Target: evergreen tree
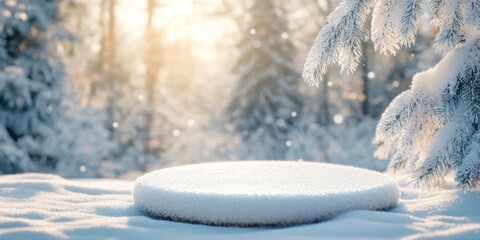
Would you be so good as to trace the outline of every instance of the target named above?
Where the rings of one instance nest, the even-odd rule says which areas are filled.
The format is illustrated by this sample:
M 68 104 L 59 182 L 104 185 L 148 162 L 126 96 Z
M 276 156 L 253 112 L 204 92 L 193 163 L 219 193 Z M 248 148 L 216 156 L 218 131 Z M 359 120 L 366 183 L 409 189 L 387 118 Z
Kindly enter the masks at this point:
M 90 109 L 78 109 L 70 112 L 69 119 L 78 119 L 76 123 L 72 122 L 71 127 L 80 126 L 81 131 L 72 130 L 77 134 L 91 134 L 98 135 L 94 142 L 88 136 L 78 137 L 78 141 L 88 144 L 88 162 L 80 161 L 77 167 L 85 166 L 87 170 L 83 176 L 89 176 L 96 171 L 99 176 L 115 176 L 134 169 L 144 170 L 148 161 L 158 161 L 160 149 L 163 140 L 159 128 L 166 125 L 164 120 L 157 120 L 164 116 L 157 111 L 159 107 L 155 104 L 159 88 L 155 86 L 158 73 L 158 60 L 164 55 L 151 52 L 158 49 L 159 31 L 152 32 L 154 17 L 154 6 L 160 6 L 155 0 L 148 0 L 147 10 L 149 22 L 146 29 L 144 49 L 145 53 L 145 86 L 139 85 L 139 77 L 132 78 L 132 74 L 139 74 L 136 64 L 131 64 L 131 59 L 143 60 L 136 58 L 139 52 L 136 46 L 127 44 L 127 40 L 118 36 L 123 32 L 122 25 L 118 21 L 118 11 L 121 7 L 121 2 L 117 0 L 102 0 L 94 3 L 82 1 L 75 1 L 64 11 L 68 13 L 68 27 L 75 30 L 76 38 L 83 40 L 74 42 L 72 52 L 63 59 L 69 69 L 75 77 L 76 89 L 82 91 L 82 103 Z M 71 99 L 76 102 L 71 104 L 78 108 L 78 99 Z M 104 171 L 100 167 L 109 165 L 109 168 Z M 104 139 L 105 129 L 108 133 L 108 139 Z M 91 153 L 101 153 L 97 156 L 91 156 Z M 99 121 L 104 126 L 97 126 Z M 101 164 L 96 167 L 97 162 Z
M 61 64 L 50 50 L 48 42 L 53 40 L 55 24 L 60 21 L 59 10 L 59 1 L 46 0 L 30 1 L 22 0 L 10 1 L 0 1 L 0 20 L 1 24 L 0 33 L 0 131 L 2 136 L 0 142 L 0 172 L 7 173 L 54 167 L 58 160 L 42 147 L 44 140 L 52 134 L 52 128 L 60 110 L 60 101 L 62 97 L 61 85 L 63 68 Z M 30 161 L 36 164 L 25 164 Z
M 479 145 L 480 99 L 480 3 L 476 0 L 458 1 L 429 0 L 432 25 L 438 29 L 436 40 L 437 50 L 450 51 L 441 62 L 429 70 L 415 75 L 411 88 L 397 97 L 383 114 L 378 126 L 375 140 L 378 144 L 377 156 L 385 158 L 391 156 L 390 168 L 395 170 L 407 167 L 413 168 L 416 172 L 417 183 L 433 183 L 442 180 L 444 176 L 452 170 L 456 172 L 456 180 L 461 187 L 474 188 L 480 185 L 480 150 Z M 361 56 L 361 44 L 368 39 L 368 30 L 364 27 L 369 13 L 373 9 L 371 36 L 377 50 L 385 54 L 394 54 L 402 46 L 408 47 L 415 44 L 417 28 L 422 11 L 421 1 L 417 0 L 396 1 L 392 0 L 344 0 L 337 9 L 329 15 L 327 24 L 320 32 L 308 56 L 303 75 L 305 80 L 312 85 L 317 85 L 330 64 L 337 63 L 344 69 L 353 71 L 358 64 Z
M 249 21 L 244 29 L 247 31 L 238 45 L 241 55 L 233 70 L 239 76 L 238 85 L 228 109 L 231 122 L 235 125 L 235 129 L 245 141 L 258 140 L 265 143 L 265 148 L 272 147 L 276 148 L 268 158 L 275 158 L 282 157 L 288 148 L 288 131 L 293 125 L 295 120 L 302 111 L 303 99 L 298 90 L 299 75 L 295 70 L 293 64 L 294 48 L 289 37 L 287 26 L 281 8 L 271 0 L 254 1 L 248 10 L 250 17 Z

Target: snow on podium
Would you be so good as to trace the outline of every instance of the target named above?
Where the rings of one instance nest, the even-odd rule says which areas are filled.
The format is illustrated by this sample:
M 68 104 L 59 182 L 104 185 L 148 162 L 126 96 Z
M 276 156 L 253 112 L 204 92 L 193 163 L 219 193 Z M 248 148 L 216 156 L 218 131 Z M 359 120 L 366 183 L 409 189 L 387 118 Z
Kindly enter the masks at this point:
M 318 222 L 347 211 L 356 210 L 389 210 L 397 204 L 400 190 L 395 180 L 384 174 L 360 168 L 331 164 L 295 161 L 244 161 L 240 162 L 219 162 L 187 165 L 155 171 L 138 178 L 133 186 L 133 196 L 135 205 L 151 216 L 162 219 L 211 225 L 253 227 L 284 226 Z

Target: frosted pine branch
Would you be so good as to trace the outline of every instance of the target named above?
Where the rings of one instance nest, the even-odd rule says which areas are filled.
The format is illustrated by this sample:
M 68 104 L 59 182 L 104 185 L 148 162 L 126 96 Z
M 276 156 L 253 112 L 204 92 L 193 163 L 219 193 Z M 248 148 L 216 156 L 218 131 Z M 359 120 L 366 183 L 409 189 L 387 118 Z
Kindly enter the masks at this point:
M 431 0 L 430 2 L 430 6 L 429 13 L 430 11 L 431 24 L 435 27 L 439 27 L 442 21 L 441 16 L 445 11 L 444 9 L 445 3 L 446 0 Z
M 416 180 L 421 183 L 439 182 L 451 169 L 457 173 L 456 179 L 460 186 L 470 188 L 480 186 L 480 136 L 480 2 L 476 0 L 380 0 L 374 1 L 344 0 L 336 10 L 329 16 L 327 25 L 320 31 L 306 61 L 303 77 L 309 85 L 318 85 L 321 75 L 326 72 L 329 65 L 337 63 L 344 69 L 351 71 L 356 68 L 360 54 L 360 45 L 366 33 L 364 25 L 371 7 L 375 4 L 373 11 L 371 37 L 374 43 L 375 49 L 386 55 L 393 55 L 402 46 L 410 46 L 414 44 L 419 20 L 422 13 L 422 2 L 428 2 L 431 23 L 438 31 L 435 41 L 437 49 L 444 52 L 451 51 L 435 67 L 414 76 L 411 89 L 399 95 L 390 105 L 382 116 L 376 130 L 375 142 L 378 146 L 375 156 L 382 158 L 392 157 L 389 168 L 396 170 L 410 166 L 416 168 Z
M 467 151 L 468 153 L 465 158 L 462 165 L 458 168 L 455 180 L 457 181 L 460 187 L 467 189 L 478 189 L 480 186 L 480 160 L 479 162 L 480 156 L 480 132 L 478 132 L 472 137 L 472 142 Z
M 474 162 L 470 158 L 477 150 L 474 146 L 479 143 L 473 136 L 479 133 L 480 79 L 480 39 L 476 39 L 451 52 L 435 67 L 414 77 L 412 88 L 395 99 L 383 115 L 377 128 L 377 142 L 385 141 L 376 151 L 384 151 L 385 145 L 393 150 L 394 154 L 389 167 L 395 170 L 420 162 L 420 166 L 416 171 L 416 179 L 418 183 L 427 184 L 435 183 L 453 169 L 457 174 L 457 180 L 461 186 L 470 188 L 478 185 L 479 174 L 477 170 L 480 161 Z M 406 111 L 408 104 L 415 104 L 416 108 Z
M 441 52 L 447 52 L 453 48 L 463 40 L 465 35 L 463 28 L 464 24 L 464 13 L 461 5 L 465 1 L 456 0 L 452 0 L 446 2 L 444 12 L 441 16 L 441 19 L 436 20 L 438 21 L 439 31 L 435 39 L 436 45 L 437 50 Z
M 442 178 L 451 171 L 452 166 L 456 167 L 460 166 L 464 157 L 465 149 L 458 146 L 466 146 L 475 130 L 460 118 L 450 122 L 441 128 L 434 136 L 430 145 L 430 148 L 427 153 L 427 157 L 417 172 L 417 181 L 428 184 L 433 179 L 441 177 Z
M 393 134 L 404 126 L 404 125 L 409 119 L 411 113 L 415 108 L 416 105 L 415 102 L 411 102 L 413 92 L 409 90 L 399 95 L 385 111 L 382 116 L 383 121 L 377 125 L 376 134 L 376 141 L 388 144 L 394 142 L 401 136 Z
M 328 66 L 337 63 L 341 66 L 342 70 L 346 70 L 351 71 L 355 70 L 360 60 L 361 54 L 361 46 L 362 42 L 368 40 L 368 31 L 365 26 L 368 15 L 375 1 L 371 0 L 360 1 L 358 0 L 345 0 L 329 15 L 327 20 L 328 24 L 322 28 L 315 41 L 308 55 L 303 72 L 303 78 L 308 84 L 318 86 L 319 82 L 322 78 L 322 75 L 326 73 Z
M 480 28 L 480 1 L 476 0 L 469 0 L 466 6 L 466 14 L 467 18 L 466 19 L 468 24 L 469 24 L 477 28 Z
M 419 23 L 420 16 L 422 13 L 421 4 L 421 0 L 403 0 L 403 12 L 400 24 L 399 35 L 400 39 L 399 40 L 402 44 L 408 47 L 415 44 L 415 36 L 417 31 L 417 27 Z
M 372 24 L 372 35 L 371 37 L 375 46 L 375 50 L 379 50 L 381 53 L 386 55 L 390 54 L 394 55 L 399 46 L 398 42 L 395 36 L 393 24 L 390 18 L 389 18 L 392 13 L 392 8 L 390 8 L 392 1 L 385 2 L 384 4 L 382 0 L 377 3 L 377 7 L 375 9 L 373 13 Z

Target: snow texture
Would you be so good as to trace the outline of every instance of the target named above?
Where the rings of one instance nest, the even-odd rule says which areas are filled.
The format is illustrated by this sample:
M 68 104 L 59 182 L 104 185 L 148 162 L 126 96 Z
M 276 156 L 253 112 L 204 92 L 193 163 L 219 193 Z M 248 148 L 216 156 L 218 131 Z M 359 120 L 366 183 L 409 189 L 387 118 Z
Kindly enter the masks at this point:
M 452 178 L 444 188 L 427 193 L 409 187 L 401 187 L 401 197 L 398 206 L 388 212 L 359 210 L 346 213 L 321 223 L 285 228 L 250 228 L 216 227 L 158 220 L 147 217 L 135 207 L 131 193 L 133 182 L 116 180 L 68 180 L 54 175 L 35 174 L 0 176 L 0 239 L 92 239 L 174 239 L 178 240 L 189 239 L 236 239 L 286 239 L 330 239 L 418 239 L 423 238 L 480 239 L 480 210 L 478 206 L 479 192 L 464 192 L 456 189 Z M 396 179 L 401 186 L 407 186 L 405 179 Z
M 137 179 L 133 189 L 133 198 L 137 206 L 152 216 L 172 220 L 215 225 L 238 226 L 282 226 L 315 222 L 329 218 L 343 212 L 360 209 L 371 210 L 387 210 L 395 206 L 399 198 L 399 187 L 393 179 L 378 172 L 357 168 L 330 164 L 306 162 L 276 161 L 245 161 L 243 162 L 224 162 L 196 164 L 164 169 L 147 174 Z

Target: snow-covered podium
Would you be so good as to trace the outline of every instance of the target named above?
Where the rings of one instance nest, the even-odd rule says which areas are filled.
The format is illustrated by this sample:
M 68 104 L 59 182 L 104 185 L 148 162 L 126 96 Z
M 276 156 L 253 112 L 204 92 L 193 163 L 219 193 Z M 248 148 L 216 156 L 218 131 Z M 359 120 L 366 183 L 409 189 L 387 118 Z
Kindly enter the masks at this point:
M 133 192 L 134 201 L 137 206 L 151 216 L 169 220 L 215 225 L 238 226 L 281 226 L 317 222 L 347 211 L 360 209 L 369 210 L 388 210 L 397 204 L 399 197 L 399 187 L 393 179 L 381 173 L 363 169 L 345 166 L 321 163 L 282 161 L 245 161 L 243 162 L 223 162 L 196 164 L 164 169 L 149 173 L 137 179 L 134 185 Z

